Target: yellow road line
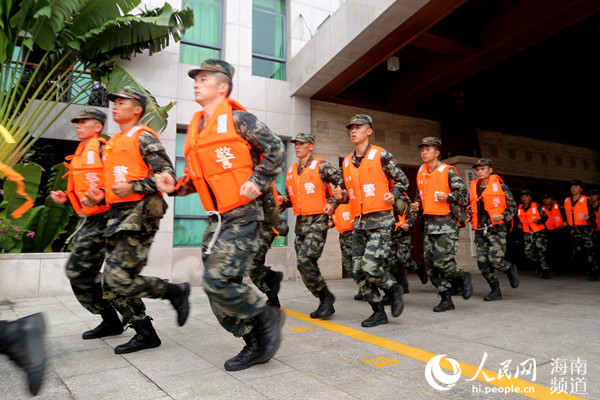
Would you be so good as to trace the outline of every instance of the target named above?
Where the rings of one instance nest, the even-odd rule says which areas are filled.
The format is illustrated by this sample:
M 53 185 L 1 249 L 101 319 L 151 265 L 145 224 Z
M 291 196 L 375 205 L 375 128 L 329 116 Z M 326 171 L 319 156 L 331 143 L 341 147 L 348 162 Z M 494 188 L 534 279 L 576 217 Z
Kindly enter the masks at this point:
M 437 355 L 433 353 L 384 338 L 355 329 L 325 320 L 313 319 L 306 314 L 289 309 L 283 308 L 287 315 L 337 333 L 383 348 L 426 363 L 433 357 Z M 476 379 L 484 383 L 498 387 L 514 389 L 519 388 L 519 394 L 533 399 L 546 400 L 550 399 L 555 400 L 584 400 L 586 399 L 567 393 L 553 393 L 550 388 L 528 381 L 515 378 L 506 378 L 508 377 L 497 378 L 498 373 L 485 369 L 480 370 L 485 373 L 488 377 L 496 377 L 493 381 L 489 382 L 485 380 L 482 373 L 478 374 Z M 477 374 L 478 367 L 457 360 L 460 366 L 462 375 L 472 378 Z M 440 365 L 445 368 L 452 371 L 451 364 L 444 359 L 446 365 Z M 524 393 L 525 387 L 534 389 L 534 393 Z

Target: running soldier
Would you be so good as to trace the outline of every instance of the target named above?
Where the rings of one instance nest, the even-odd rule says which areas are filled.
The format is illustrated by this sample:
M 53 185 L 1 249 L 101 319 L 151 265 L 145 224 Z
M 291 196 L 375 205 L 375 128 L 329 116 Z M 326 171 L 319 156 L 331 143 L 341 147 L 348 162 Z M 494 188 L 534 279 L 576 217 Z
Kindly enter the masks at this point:
M 527 189 L 521 191 L 521 199 L 522 203 L 518 208 L 519 228 L 522 229 L 524 238 L 524 251 L 526 259 L 534 266 L 534 275 L 538 275 L 541 268 L 543 279 L 549 279 L 549 269 L 546 258 L 547 241 L 545 224 L 548 219 L 547 215 L 537 203 L 532 201 L 531 191 Z

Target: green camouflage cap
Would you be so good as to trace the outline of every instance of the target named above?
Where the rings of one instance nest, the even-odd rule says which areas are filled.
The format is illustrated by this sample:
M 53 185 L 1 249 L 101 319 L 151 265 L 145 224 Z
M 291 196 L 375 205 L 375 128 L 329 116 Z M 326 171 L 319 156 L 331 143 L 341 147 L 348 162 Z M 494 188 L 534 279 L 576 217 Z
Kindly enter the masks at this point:
M 441 139 L 436 137 L 425 137 L 421 140 L 423 141 L 416 147 L 429 146 L 437 146 L 439 149 L 441 146 Z
M 473 168 L 475 168 L 478 166 L 487 166 L 492 167 L 492 163 L 490 159 L 485 158 L 481 158 L 474 163 Z
M 309 143 L 314 144 L 315 140 L 315 136 L 311 133 L 308 133 L 300 132 L 294 138 L 290 140 L 291 143 L 300 142 Z
M 76 123 L 80 120 L 87 119 L 94 119 L 98 121 L 104 125 L 107 117 L 105 113 L 99 109 L 91 108 L 85 108 L 80 111 L 79 117 L 71 119 L 71 123 Z
M 109 100 L 114 102 L 117 98 L 121 98 L 132 99 L 138 100 L 142 105 L 145 108 L 148 103 L 148 97 L 145 93 L 130 86 L 126 86 L 121 89 L 119 93 L 109 93 L 107 96 Z
M 532 194 L 531 190 L 527 189 L 523 189 L 521 192 L 521 195 L 527 195 L 531 196 Z
M 372 128 L 373 126 L 372 118 L 368 115 L 364 114 L 356 114 L 351 118 L 350 123 L 346 125 L 346 129 L 350 129 L 352 125 L 364 125 L 369 124 Z
M 570 182 L 570 186 L 576 185 L 581 186 L 583 186 L 581 180 L 575 179 L 576 180 L 571 180 Z
M 232 79 L 235 71 L 234 67 L 226 61 L 217 59 L 206 59 L 202 64 L 200 68 L 188 71 L 188 75 L 193 79 L 195 79 L 196 75 L 201 71 L 218 72 L 222 73 Z

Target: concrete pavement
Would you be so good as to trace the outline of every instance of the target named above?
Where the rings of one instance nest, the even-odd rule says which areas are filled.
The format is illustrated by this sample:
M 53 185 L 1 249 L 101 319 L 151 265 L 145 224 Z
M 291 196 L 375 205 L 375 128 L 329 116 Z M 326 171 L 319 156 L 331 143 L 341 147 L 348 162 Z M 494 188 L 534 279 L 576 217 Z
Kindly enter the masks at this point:
M 600 282 L 588 282 L 584 276 L 561 276 L 543 280 L 525 272 L 518 289 L 511 289 L 505 276 L 501 277 L 503 301 L 485 302 L 481 299 L 490 290 L 481 275 L 473 276 L 475 294 L 468 302 L 459 296 L 453 297 L 457 310 L 434 314 L 431 309 L 440 301 L 431 285 L 422 286 L 415 275 L 409 275 L 410 293 L 405 295 L 405 311 L 399 318 L 393 318 L 387 306 L 389 324 L 363 329 L 359 323 L 371 314 L 369 304 L 352 300 L 357 288 L 351 279 L 329 281 L 330 288 L 336 297 L 336 313 L 326 322 L 312 320 L 307 316 L 318 304 L 300 282 L 283 282 L 280 299 L 288 314 L 283 330 L 284 337 L 280 350 L 269 363 L 238 372 L 225 372 L 223 362 L 243 348 L 243 342 L 225 332 L 213 316 L 202 288 L 193 287 L 191 316 L 184 327 L 176 326 L 175 313 L 168 301 L 146 300 L 147 308 L 162 341 L 161 347 L 126 355 L 114 355 L 114 347 L 127 341 L 134 333 L 130 329 L 118 337 L 83 341 L 80 333 L 97 325 L 100 320 L 82 308 L 73 296 L 4 300 L 0 302 L 0 319 L 10 320 L 40 311 L 46 312 L 49 366 L 40 399 L 315 399 L 576 399 L 600 399 Z M 0 399 L 28 399 L 22 372 L 4 357 L 0 364 Z M 440 369 L 437 362 L 428 362 L 436 354 L 447 355 L 441 365 L 449 370 Z

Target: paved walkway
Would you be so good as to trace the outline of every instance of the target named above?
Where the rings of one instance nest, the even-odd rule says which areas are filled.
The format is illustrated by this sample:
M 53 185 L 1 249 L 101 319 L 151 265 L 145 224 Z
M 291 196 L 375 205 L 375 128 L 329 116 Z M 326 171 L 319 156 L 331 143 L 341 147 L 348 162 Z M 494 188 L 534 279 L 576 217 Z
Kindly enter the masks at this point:
M 398 318 L 392 318 L 388 307 L 389 324 L 363 329 L 359 323 L 372 313 L 367 303 L 352 300 L 357 288 L 350 279 L 329 281 L 330 288 L 337 298 L 335 314 L 327 321 L 312 321 L 307 315 L 316 308 L 317 302 L 299 282 L 284 282 L 280 297 L 288 315 L 283 329 L 284 337 L 281 348 L 271 362 L 238 372 L 225 372 L 223 362 L 241 349 L 243 343 L 222 330 L 210 310 L 202 288 L 193 288 L 191 316 L 184 327 L 176 326 L 175 313 L 167 301 L 147 300 L 147 306 L 162 341 L 162 347 L 122 356 L 113 354 L 113 347 L 128 340 L 133 334 L 131 329 L 116 338 L 83 341 L 80 333 L 98 324 L 99 320 L 85 311 L 72 296 L 0 301 L 0 319 L 12 319 L 41 311 L 45 311 L 48 327 L 47 340 L 50 366 L 39 399 L 117 399 L 121 400 L 176 399 L 465 399 L 600 399 L 600 282 L 589 282 L 582 276 L 563 276 L 545 280 L 525 274 L 518 290 L 510 289 L 506 277 L 501 278 L 504 300 L 489 303 L 481 300 L 489 289 L 481 276 L 474 276 L 475 294 L 470 301 L 454 298 L 456 310 L 435 314 L 430 310 L 439 301 L 431 285 L 422 286 L 414 275 L 409 276 L 411 291 L 405 297 L 405 312 Z M 21 372 L 5 359 L 0 364 L 0 400 L 28 398 Z M 436 354 L 446 355 L 441 365 L 450 369 L 440 369 L 437 362 L 427 363 Z M 445 390 L 434 389 L 426 378 L 427 369 L 433 385 Z M 499 378 L 499 369 L 511 376 Z M 483 371 L 477 371 L 483 360 Z M 517 390 L 528 395 L 515 394 Z

